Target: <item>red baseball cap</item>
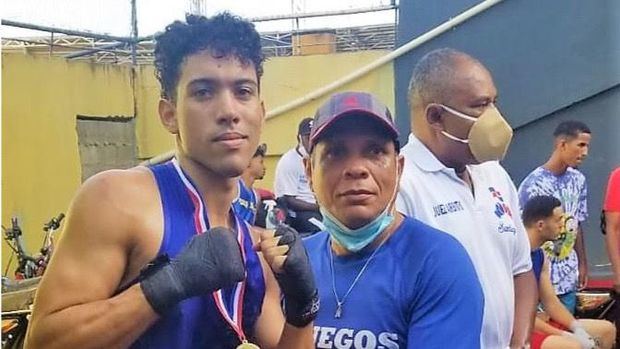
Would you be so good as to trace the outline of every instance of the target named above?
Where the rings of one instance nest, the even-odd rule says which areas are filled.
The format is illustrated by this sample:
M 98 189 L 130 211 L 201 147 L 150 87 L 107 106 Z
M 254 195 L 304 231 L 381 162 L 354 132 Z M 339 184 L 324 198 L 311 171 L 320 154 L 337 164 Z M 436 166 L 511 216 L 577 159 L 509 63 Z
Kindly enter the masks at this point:
M 397 141 L 399 134 L 394 123 L 392 116 L 389 110 L 380 100 L 370 93 L 362 92 L 344 92 L 333 94 L 324 104 L 319 107 L 314 117 L 309 140 L 311 150 L 322 135 L 339 120 L 348 117 L 358 118 L 365 117 L 378 121 L 393 140 Z

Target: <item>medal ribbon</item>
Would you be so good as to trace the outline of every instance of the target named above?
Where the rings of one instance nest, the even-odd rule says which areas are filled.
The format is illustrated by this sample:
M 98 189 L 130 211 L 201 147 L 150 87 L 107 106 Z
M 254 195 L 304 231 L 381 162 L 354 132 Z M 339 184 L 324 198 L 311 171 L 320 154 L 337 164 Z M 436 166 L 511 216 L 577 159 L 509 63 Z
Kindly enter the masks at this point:
M 236 333 L 241 343 L 248 342 L 242 327 L 243 311 L 243 302 L 245 290 L 245 279 L 235 284 L 234 292 L 232 314 L 229 313 L 224 300 L 221 289 L 214 292 L 212 294 L 216 307 L 224 319 Z M 186 176 L 180 167 L 177 159 L 173 157 L 172 162 L 188 193 L 194 205 L 194 224 L 196 228 L 196 233 L 200 234 L 207 231 L 209 228 L 207 212 L 207 208 L 198 192 L 192 183 Z M 237 239 L 240 246 L 244 265 L 246 258 L 245 253 L 243 227 L 246 222 L 241 222 L 236 215 L 234 215 L 237 234 Z

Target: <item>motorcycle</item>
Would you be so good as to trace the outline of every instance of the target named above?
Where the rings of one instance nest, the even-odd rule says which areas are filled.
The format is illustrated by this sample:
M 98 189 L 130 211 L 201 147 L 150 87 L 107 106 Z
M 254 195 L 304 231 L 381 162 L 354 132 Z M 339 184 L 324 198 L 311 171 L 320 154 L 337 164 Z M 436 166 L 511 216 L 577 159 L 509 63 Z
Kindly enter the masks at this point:
M 2 278 L 2 331 L 1 342 L 2 348 L 13 349 L 23 348 L 27 328 L 36 290 L 41 277 L 45 271 L 51 257 L 54 245 L 54 232 L 58 230 L 64 217 L 63 213 L 51 219 L 43 228 L 45 234 L 42 246 L 38 255 L 34 256 L 27 254 L 23 245 L 22 230 L 19 225 L 17 218 L 11 218 L 11 228 L 2 227 L 4 239 L 17 257 L 18 264 L 14 273 L 15 281 L 6 277 L 11 263 L 12 255 Z

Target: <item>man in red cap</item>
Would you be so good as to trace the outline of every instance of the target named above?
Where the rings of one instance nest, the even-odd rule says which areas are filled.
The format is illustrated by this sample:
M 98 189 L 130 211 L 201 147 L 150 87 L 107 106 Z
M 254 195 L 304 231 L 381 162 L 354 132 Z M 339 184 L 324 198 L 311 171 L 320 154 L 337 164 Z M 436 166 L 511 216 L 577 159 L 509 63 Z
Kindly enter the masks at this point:
M 479 348 L 483 303 L 482 291 L 473 266 L 463 247 L 453 238 L 418 221 L 395 212 L 394 203 L 403 166 L 403 158 L 399 154 L 398 135 L 388 108 L 370 93 L 346 92 L 332 95 L 317 111 L 309 141 L 310 156 L 305 162 L 307 174 L 321 211 L 324 230 L 304 240 L 317 281 L 321 305 L 315 324 L 315 347 L 323 348 Z

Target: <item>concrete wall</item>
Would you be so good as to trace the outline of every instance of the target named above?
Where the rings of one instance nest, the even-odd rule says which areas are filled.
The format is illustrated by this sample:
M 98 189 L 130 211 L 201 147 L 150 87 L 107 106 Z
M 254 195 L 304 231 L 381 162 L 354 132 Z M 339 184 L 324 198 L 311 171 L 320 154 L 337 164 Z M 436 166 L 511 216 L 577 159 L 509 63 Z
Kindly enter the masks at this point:
M 123 67 L 70 62 L 60 58 L 36 57 L 18 54 L 2 54 L 2 225 L 9 226 L 11 216 L 17 216 L 25 233 L 26 247 L 32 253 L 37 252 L 41 245 L 43 237 L 42 225 L 60 212 L 65 212 L 70 200 L 80 183 L 81 174 L 76 125 L 76 115 L 103 116 L 116 115 L 133 116 L 133 102 L 130 70 Z M 2 260 L 3 272 L 11 252 L 3 241 L 2 248 Z M 11 272 L 16 265 L 14 260 Z
M 408 108 L 406 101 L 407 87 L 413 66 L 421 56 L 435 48 L 450 47 L 462 50 L 481 60 L 492 71 L 499 94 L 499 107 L 515 129 L 515 138 L 504 164 L 517 184 L 534 168 L 546 160 L 551 150 L 553 128 L 562 120 L 577 119 L 589 125 L 593 132 L 591 155 L 581 168 L 588 179 L 590 220 L 586 226 L 586 244 L 592 274 L 608 273 L 608 269 L 595 267 L 607 262 L 602 236 L 597 229 L 605 181 L 611 168 L 620 165 L 620 91 L 620 2 L 613 0 L 591 2 L 558 0 L 545 1 L 525 0 L 512 0 L 503 2 L 401 57 L 395 64 L 397 112 L 400 116 L 399 127 L 402 133 L 409 133 Z M 429 0 L 401 0 L 397 44 L 403 44 L 478 3 L 471 0 L 440 2 Z
M 157 109 L 159 86 L 152 66 L 139 66 L 134 73 L 129 67 L 72 62 L 60 58 L 14 54 L 2 54 L 2 224 L 8 225 L 12 216 L 19 216 L 23 225 L 28 251 L 36 252 L 40 246 L 42 235 L 42 224 L 60 212 L 66 212 L 70 200 L 80 184 L 81 172 L 75 116 L 135 116 L 137 158 L 146 159 L 173 149 L 175 140 L 160 124 Z M 262 86 L 262 97 L 268 110 L 283 105 L 341 77 L 380 57 L 388 52 L 366 52 L 272 58 L 266 62 Z M 296 144 L 295 136 L 299 120 L 306 116 L 311 116 L 326 96 L 266 121 L 261 139 L 268 144 L 267 177 L 256 186 L 271 189 L 275 166 L 279 156 Z M 390 108 L 394 106 L 394 82 L 392 65 L 388 64 L 345 86 L 341 90 L 361 90 L 375 92 Z M 2 265 L 4 270 L 10 253 L 8 247 L 2 243 Z
M 136 71 L 135 87 L 136 107 L 137 120 L 136 125 L 136 129 L 138 148 L 138 157 L 141 159 L 147 159 L 170 150 L 174 148 L 174 137 L 161 125 L 158 112 L 158 103 L 160 96 L 160 86 L 155 76 L 155 71 L 152 65 L 146 66 L 139 66 Z

